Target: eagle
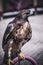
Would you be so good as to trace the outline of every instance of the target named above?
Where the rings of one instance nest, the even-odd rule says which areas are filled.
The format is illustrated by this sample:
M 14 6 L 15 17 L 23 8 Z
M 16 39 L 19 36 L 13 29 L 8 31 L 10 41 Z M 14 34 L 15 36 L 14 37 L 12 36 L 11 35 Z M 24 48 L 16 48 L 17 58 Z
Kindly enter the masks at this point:
M 10 43 L 12 43 L 11 47 L 12 45 L 12 54 L 15 55 L 14 52 L 15 52 L 21 49 L 22 46 L 31 39 L 32 35 L 32 31 L 30 23 L 29 23 L 27 15 L 25 15 L 22 13 L 23 14 L 19 13 L 21 14 L 17 15 L 13 21 L 9 23 L 6 29 L 3 37 L 2 46 L 3 49 L 6 54 L 8 53 L 8 51 Z M 24 15 L 24 16 L 23 17 L 23 15 Z M 13 55 L 13 57 L 14 57 L 14 56 Z

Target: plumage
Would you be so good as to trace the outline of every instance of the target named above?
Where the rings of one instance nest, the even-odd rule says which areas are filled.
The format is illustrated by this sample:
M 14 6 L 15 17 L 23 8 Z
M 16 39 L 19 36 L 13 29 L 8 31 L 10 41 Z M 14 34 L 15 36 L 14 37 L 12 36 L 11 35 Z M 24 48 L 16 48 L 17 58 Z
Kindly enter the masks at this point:
M 15 49 L 17 52 L 18 49 L 22 49 L 21 48 L 26 42 L 30 40 L 32 36 L 32 32 L 30 24 L 26 17 L 22 17 L 24 16 L 20 14 L 18 15 L 17 16 L 13 21 L 9 23 L 4 34 L 2 45 L 2 47 L 7 54 L 9 46 L 9 45 L 11 41 L 12 40 L 13 40 L 12 47 L 12 51 L 13 53 Z M 25 20 L 25 18 L 26 18 L 26 19 Z

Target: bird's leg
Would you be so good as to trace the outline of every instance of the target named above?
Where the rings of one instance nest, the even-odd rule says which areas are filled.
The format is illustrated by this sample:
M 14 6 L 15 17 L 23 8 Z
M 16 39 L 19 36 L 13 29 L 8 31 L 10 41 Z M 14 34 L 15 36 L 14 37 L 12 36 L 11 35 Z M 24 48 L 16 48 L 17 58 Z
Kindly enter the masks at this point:
M 23 54 L 22 52 L 18 54 L 18 55 L 20 59 L 25 59 L 24 52 Z
M 12 63 L 13 65 L 13 61 L 11 61 L 11 52 L 12 48 L 13 40 L 10 40 L 9 43 L 8 55 L 8 59 L 9 57 L 8 61 L 8 65 L 10 65 Z
M 21 59 L 25 59 L 25 57 L 24 53 L 21 52 L 21 49 L 19 53 L 18 51 L 18 57 Z

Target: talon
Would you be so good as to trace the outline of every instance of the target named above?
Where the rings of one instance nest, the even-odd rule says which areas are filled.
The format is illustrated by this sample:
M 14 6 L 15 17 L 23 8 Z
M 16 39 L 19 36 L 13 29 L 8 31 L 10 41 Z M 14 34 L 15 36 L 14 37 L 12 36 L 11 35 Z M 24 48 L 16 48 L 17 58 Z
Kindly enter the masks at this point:
M 10 63 L 14 64 L 14 63 L 11 59 L 10 61 L 9 59 Z
M 21 59 L 25 59 L 25 57 L 23 53 L 19 53 L 21 54 L 18 54 L 19 58 Z

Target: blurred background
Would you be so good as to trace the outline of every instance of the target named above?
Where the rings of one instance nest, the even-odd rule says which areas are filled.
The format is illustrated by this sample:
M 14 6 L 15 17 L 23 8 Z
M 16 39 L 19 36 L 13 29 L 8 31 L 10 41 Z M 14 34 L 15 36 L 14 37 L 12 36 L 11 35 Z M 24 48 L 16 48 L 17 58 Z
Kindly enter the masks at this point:
M 43 0 L 0 0 L 0 16 L 4 13 L 9 12 L 11 12 L 13 15 L 13 12 L 22 10 L 23 9 L 30 9 L 30 10 L 32 14 L 42 14 L 43 12 Z M 8 13 L 6 14 L 10 15 Z M 4 15 L 3 14 L 3 16 L 4 16 Z
M 4 33 L 9 22 L 12 22 L 15 17 L 19 12 L 21 10 L 25 9 L 30 12 L 28 13 L 30 14 L 28 18 L 29 21 L 32 29 L 32 36 L 31 40 L 24 45 L 21 50 L 23 50 L 21 51 L 27 55 L 31 56 L 32 57 L 37 61 L 38 65 L 43 65 L 43 0 L 0 0 L 0 65 L 2 65 L 4 54 L 4 52 L 2 48 L 2 41 Z

